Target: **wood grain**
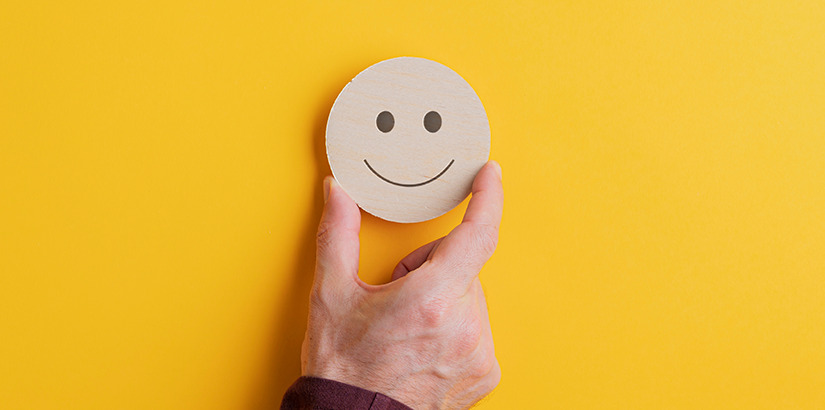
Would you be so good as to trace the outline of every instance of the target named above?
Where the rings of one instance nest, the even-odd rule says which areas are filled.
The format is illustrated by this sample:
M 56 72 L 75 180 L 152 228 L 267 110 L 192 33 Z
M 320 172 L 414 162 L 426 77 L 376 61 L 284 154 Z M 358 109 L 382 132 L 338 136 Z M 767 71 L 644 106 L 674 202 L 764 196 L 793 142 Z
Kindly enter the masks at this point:
M 442 64 L 422 58 L 400 57 L 379 62 L 362 71 L 342 90 L 331 109 L 326 132 L 327 155 L 333 175 L 344 189 L 365 211 L 384 219 L 397 222 L 421 222 L 440 216 L 458 205 L 469 194 L 473 179 L 490 156 L 490 128 L 483 105 L 473 89 L 461 76 Z M 392 121 L 387 122 L 387 115 L 383 114 L 382 128 L 387 129 L 387 123 L 392 123 L 391 129 L 385 132 L 378 128 L 378 117 L 383 111 L 392 114 Z M 423 120 L 431 111 L 430 119 L 426 128 Z

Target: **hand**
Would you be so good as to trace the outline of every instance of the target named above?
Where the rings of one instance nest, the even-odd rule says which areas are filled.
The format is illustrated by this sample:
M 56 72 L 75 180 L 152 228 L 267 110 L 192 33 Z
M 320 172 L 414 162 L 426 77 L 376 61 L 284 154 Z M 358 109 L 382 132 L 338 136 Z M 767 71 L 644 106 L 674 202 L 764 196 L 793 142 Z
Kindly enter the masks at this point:
M 381 393 L 414 408 L 467 408 L 491 392 L 500 381 L 501 373 L 495 354 L 485 298 L 478 274 L 496 247 L 503 203 L 501 168 L 491 160 L 478 173 L 472 187 L 472 196 L 462 222 L 446 236 L 420 247 L 401 260 L 392 274 L 392 282 L 378 287 L 364 283 L 358 276 L 360 210 L 331 176 L 325 179 L 325 207 L 318 231 L 316 270 L 310 301 L 308 326 L 302 349 L 303 375 L 332 379 Z

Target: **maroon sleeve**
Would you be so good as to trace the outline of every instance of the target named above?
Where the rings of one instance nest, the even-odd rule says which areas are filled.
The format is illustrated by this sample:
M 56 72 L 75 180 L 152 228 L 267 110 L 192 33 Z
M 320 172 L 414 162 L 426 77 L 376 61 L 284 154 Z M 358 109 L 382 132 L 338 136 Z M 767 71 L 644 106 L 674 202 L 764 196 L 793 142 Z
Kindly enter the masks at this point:
M 411 408 L 382 394 L 332 380 L 313 377 L 300 377 L 285 393 L 281 406 L 281 410 L 335 410 L 339 409 L 366 410 L 411 410 Z

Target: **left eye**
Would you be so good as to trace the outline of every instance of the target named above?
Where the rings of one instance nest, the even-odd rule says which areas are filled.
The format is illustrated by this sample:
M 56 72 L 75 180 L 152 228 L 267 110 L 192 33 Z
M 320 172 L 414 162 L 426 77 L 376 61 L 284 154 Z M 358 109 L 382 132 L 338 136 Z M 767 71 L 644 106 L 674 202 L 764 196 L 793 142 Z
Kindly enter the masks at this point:
M 394 118 L 392 114 L 388 111 L 380 112 L 376 118 L 376 125 L 379 130 L 384 133 L 388 133 L 393 129 L 394 125 Z
M 442 123 L 442 119 L 439 113 L 435 111 L 430 111 L 424 116 L 423 123 L 425 129 L 431 133 L 437 132 L 441 127 Z

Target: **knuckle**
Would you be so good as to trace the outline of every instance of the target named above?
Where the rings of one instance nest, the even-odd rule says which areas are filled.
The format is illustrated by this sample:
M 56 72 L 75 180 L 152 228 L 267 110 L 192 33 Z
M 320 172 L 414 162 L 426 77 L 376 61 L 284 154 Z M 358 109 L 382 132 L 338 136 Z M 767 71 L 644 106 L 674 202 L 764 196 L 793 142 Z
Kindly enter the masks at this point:
M 332 242 L 331 235 L 332 237 L 332 232 L 331 228 L 328 223 L 322 222 L 319 226 L 316 235 L 316 240 L 319 251 L 325 250 L 329 247 Z
M 331 286 L 313 286 L 310 295 L 309 301 L 310 309 L 313 313 L 331 315 L 339 309 L 340 309 L 344 302 L 342 299 L 340 294 Z
M 483 329 L 479 319 L 475 316 L 471 316 L 466 318 L 460 325 L 459 329 L 455 332 L 454 350 L 454 354 L 459 357 L 480 357 L 478 351 L 482 338 Z
M 486 380 L 487 384 L 488 392 L 493 390 L 500 384 L 502 375 L 500 366 L 497 360 L 493 359 L 493 365 L 488 375 Z
M 424 326 L 430 328 L 435 328 L 443 326 L 448 319 L 449 311 L 449 306 L 447 302 L 442 299 L 435 298 L 424 302 L 419 305 L 417 312 L 419 319 Z
M 314 287 L 310 293 L 310 310 L 317 312 L 325 312 L 329 310 L 329 306 L 330 302 L 328 293 L 318 287 Z
M 499 383 L 501 379 L 501 373 L 498 361 L 492 352 L 488 352 L 477 357 L 472 368 L 470 376 L 476 380 L 485 387 L 488 392 L 494 389 Z
M 496 226 L 483 224 L 485 225 L 478 225 L 474 233 L 474 237 L 477 247 L 483 255 L 487 258 L 491 257 L 497 246 L 498 242 L 498 230 Z
M 488 378 L 494 366 L 495 362 L 494 356 L 491 360 L 490 356 L 492 355 L 480 354 L 473 358 L 472 363 L 470 370 L 470 377 L 475 380 L 486 381 Z

